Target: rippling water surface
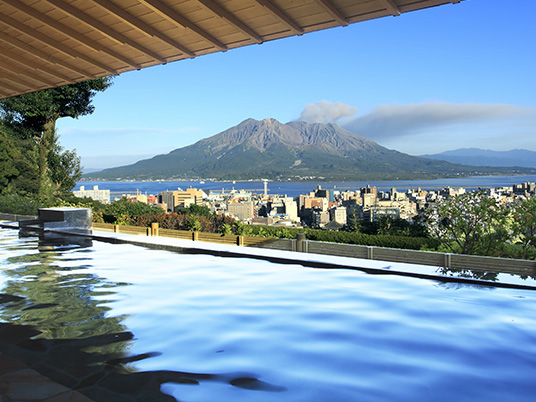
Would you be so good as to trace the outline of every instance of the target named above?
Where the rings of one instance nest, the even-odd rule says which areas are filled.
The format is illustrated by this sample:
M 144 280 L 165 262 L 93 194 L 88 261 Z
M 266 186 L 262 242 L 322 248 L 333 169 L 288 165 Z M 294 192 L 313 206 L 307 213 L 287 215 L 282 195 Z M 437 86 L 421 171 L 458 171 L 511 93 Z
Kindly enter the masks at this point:
M 391 401 L 533 401 L 536 389 L 536 299 L 533 291 L 482 287 L 387 275 L 375 276 L 354 270 L 305 268 L 299 265 L 282 265 L 258 260 L 184 254 L 96 242 L 69 245 L 61 242 L 34 238 L 19 239 L 17 232 L 0 229 L 0 320 L 11 325 L 28 325 L 42 332 L 33 339 L 83 339 L 110 334 L 132 333 L 131 339 L 82 347 L 83 353 L 101 356 L 125 376 L 152 375 L 161 392 L 182 401 Z

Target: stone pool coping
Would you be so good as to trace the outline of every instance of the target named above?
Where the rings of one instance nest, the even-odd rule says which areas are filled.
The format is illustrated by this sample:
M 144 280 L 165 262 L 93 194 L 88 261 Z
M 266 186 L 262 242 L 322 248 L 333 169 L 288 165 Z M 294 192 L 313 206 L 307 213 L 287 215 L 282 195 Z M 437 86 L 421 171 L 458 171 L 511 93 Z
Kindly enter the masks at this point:
M 88 398 L 79 392 L 71 389 L 53 381 L 27 366 L 25 363 L 18 359 L 0 354 L 0 394 L 2 397 L 1 401 L 24 401 L 47 402 L 93 402 L 93 400 Z

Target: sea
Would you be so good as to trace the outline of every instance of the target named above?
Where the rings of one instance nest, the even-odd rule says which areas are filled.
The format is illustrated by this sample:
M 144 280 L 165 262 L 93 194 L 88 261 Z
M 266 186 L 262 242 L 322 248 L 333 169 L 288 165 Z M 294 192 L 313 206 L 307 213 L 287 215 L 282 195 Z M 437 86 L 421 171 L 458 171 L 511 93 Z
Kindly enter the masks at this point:
M 457 188 L 462 187 L 468 190 L 474 190 L 480 188 L 496 188 L 509 186 L 526 182 L 536 182 L 536 175 L 526 175 L 522 176 L 486 176 L 451 178 L 424 180 L 345 181 L 267 181 L 268 194 L 276 194 L 294 197 L 312 192 L 320 186 L 323 189 L 342 191 L 359 189 L 368 185 L 376 187 L 381 191 L 389 191 L 394 187 L 397 191 L 404 192 L 409 189 L 438 190 L 447 187 Z M 102 190 L 110 190 L 112 198 L 119 197 L 124 194 L 136 194 L 136 192 L 149 195 L 165 191 L 172 191 L 180 189 L 194 188 L 228 193 L 233 190 L 245 190 L 260 194 L 264 192 L 264 181 L 259 181 L 79 181 L 73 190 L 79 190 L 80 186 L 84 186 L 86 190 L 91 189 L 95 186 Z

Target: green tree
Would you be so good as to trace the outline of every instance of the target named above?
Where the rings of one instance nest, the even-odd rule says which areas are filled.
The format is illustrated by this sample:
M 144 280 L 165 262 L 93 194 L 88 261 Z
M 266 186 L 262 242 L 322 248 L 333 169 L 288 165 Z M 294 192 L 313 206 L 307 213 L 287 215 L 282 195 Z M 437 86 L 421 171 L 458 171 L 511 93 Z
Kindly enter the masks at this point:
M 245 231 L 245 225 L 239 221 L 236 221 L 232 223 L 232 233 L 236 235 L 243 235 Z
M 521 202 L 521 204 L 514 208 L 513 212 L 512 229 L 516 242 L 521 245 L 522 251 L 521 258 L 527 259 L 532 258 L 533 260 L 536 253 L 536 197 L 531 197 Z
M 65 150 L 55 140 L 53 147 L 48 156 L 48 163 L 49 173 L 53 188 L 53 192 L 59 195 L 64 196 L 68 195 L 75 186 L 77 181 L 81 178 L 82 174 L 81 161 L 79 156 L 77 156 L 76 151 Z
M 232 228 L 230 224 L 224 223 L 221 228 L 220 233 L 222 235 L 228 235 L 232 234 Z
M 360 232 L 361 230 L 361 221 L 356 213 L 352 213 L 354 214 L 349 214 L 347 217 L 347 224 L 345 229 L 348 231 L 353 232 Z
M 441 242 L 445 250 L 455 253 L 491 256 L 499 254 L 503 247 L 504 242 L 508 240 L 509 236 L 507 225 L 509 210 L 495 199 L 487 196 L 483 189 L 440 201 L 435 210 L 430 210 L 428 219 L 430 235 Z
M 111 85 L 111 77 L 105 77 L 87 81 L 0 100 L 0 116 L 3 121 L 4 126 L 22 140 L 32 140 L 37 150 L 38 184 L 38 194 L 41 199 L 49 199 L 58 189 L 62 190 L 67 184 L 64 173 L 59 174 L 58 169 L 65 168 L 75 175 L 80 171 L 79 160 L 72 152 L 65 153 L 57 144 L 57 139 L 55 127 L 57 119 L 65 117 L 76 118 L 90 114 L 94 111 L 91 101 L 97 92 L 103 91 Z
M 13 141 L 4 133 L 0 130 L 0 192 L 7 187 L 10 182 L 19 175 L 19 172 L 15 165 L 16 152 Z
M 201 230 L 201 224 L 198 217 L 195 215 L 189 215 L 189 216 L 186 222 L 186 230 L 192 231 L 196 231 L 197 232 Z
M 105 206 L 103 213 L 104 222 L 109 223 L 126 223 L 132 217 L 147 215 L 153 216 L 164 213 L 163 209 L 157 206 L 143 203 L 138 201 L 132 202 L 125 198 L 123 198 Z
M 209 208 L 206 206 L 202 206 L 194 204 L 192 204 L 188 207 L 180 210 L 179 212 L 184 214 L 202 216 L 208 217 L 212 215 Z

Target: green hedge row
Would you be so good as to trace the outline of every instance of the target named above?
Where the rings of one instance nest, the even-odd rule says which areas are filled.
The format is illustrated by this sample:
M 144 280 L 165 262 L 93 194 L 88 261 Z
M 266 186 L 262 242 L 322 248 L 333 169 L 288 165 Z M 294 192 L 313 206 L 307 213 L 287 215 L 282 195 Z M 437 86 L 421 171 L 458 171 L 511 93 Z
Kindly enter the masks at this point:
M 349 244 L 393 248 L 417 250 L 437 250 L 440 244 L 438 240 L 428 238 L 385 235 L 369 235 L 361 233 L 338 231 L 329 231 L 314 229 L 272 227 L 270 226 L 242 225 L 238 234 L 249 236 L 285 238 L 295 239 L 298 233 L 305 233 L 308 240 Z

